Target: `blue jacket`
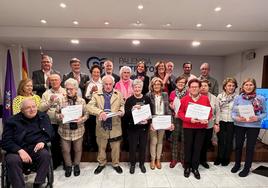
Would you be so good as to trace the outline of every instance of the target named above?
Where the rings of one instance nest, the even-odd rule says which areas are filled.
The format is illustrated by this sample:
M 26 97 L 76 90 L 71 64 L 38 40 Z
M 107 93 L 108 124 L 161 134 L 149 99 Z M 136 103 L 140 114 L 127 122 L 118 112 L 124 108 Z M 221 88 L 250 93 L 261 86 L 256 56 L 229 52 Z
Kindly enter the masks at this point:
M 254 122 L 237 122 L 235 119 L 235 118 L 239 116 L 238 107 L 240 105 L 252 105 L 251 100 L 247 100 L 243 99 L 242 94 L 236 97 L 235 97 L 233 106 L 232 110 L 232 114 L 231 114 L 233 119 L 234 119 L 234 124 L 237 126 L 252 128 L 260 128 L 261 126 L 261 122 L 266 116 L 266 109 L 265 98 L 263 96 L 259 95 L 256 96 L 256 98 L 260 100 L 262 104 L 263 108 L 264 109 L 260 112 L 256 114 L 256 113 L 254 114 L 258 117 L 258 121 Z
M 2 138 L 2 148 L 8 153 L 17 153 L 17 151 L 24 148 L 22 148 L 25 143 L 24 141 L 26 133 L 27 133 L 27 124 L 26 126 L 27 121 L 23 119 L 23 115 L 21 112 L 9 118 L 6 122 L 4 126 L 3 134 Z M 52 138 L 54 135 L 54 131 L 49 118 L 47 114 L 43 112 L 38 112 L 36 116 L 38 116 L 39 125 L 37 128 L 41 129 L 44 135 L 44 140 L 38 140 L 36 144 L 39 142 L 42 142 L 46 143 L 50 142 Z

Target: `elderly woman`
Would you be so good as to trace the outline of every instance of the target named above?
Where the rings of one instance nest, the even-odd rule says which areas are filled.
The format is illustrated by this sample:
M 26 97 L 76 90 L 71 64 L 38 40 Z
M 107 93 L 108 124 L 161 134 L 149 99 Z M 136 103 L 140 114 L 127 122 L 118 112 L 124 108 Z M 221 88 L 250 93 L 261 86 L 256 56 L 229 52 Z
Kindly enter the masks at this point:
M 131 75 L 131 68 L 128 66 L 122 66 L 119 72 L 120 76 L 120 81 L 116 83 L 114 88 L 119 91 L 120 91 L 125 101 L 126 99 L 132 95 L 133 95 L 132 80 L 130 79 Z M 124 116 L 123 116 L 121 121 L 122 125 L 122 129 L 123 135 L 122 133 L 123 139 L 123 150 L 128 151 L 129 149 L 128 139 L 127 130 L 128 123 L 129 119 L 128 119 Z
M 266 106 L 264 97 L 256 94 L 256 80 L 252 78 L 248 78 L 243 81 L 241 89 L 241 94 L 235 98 L 232 110 L 232 118 L 234 119 L 235 129 L 235 138 L 236 142 L 235 157 L 235 164 L 231 171 L 233 173 L 239 172 L 241 165 L 241 160 L 243 147 L 245 139 L 247 137 L 246 146 L 246 156 L 245 161 L 244 168 L 239 174 L 240 177 L 245 177 L 249 174 L 253 159 L 254 151 L 257 138 L 259 134 L 262 119 L 266 117 Z M 248 112 L 244 112 L 242 109 L 243 107 L 248 109 Z M 251 116 L 250 109 L 253 111 Z M 250 113 L 250 117 L 246 117 L 249 115 Z
M 150 91 L 148 94 L 152 104 L 152 115 L 172 115 L 172 113 L 169 107 L 168 93 L 162 91 L 162 89 L 164 85 L 161 79 L 157 77 L 156 77 L 151 80 L 150 87 Z M 161 163 L 160 161 L 162 152 L 163 144 L 163 139 L 165 131 L 164 129 L 155 130 L 153 124 L 151 124 L 150 137 L 150 150 L 151 160 L 150 167 L 153 171 L 154 170 L 156 166 L 158 169 L 161 169 Z M 168 130 L 173 130 L 174 128 L 173 122 Z
M 226 78 L 223 82 L 223 92 L 218 95 L 217 98 L 219 103 L 220 113 L 219 121 L 220 126 L 220 130 L 217 134 L 218 140 L 218 148 L 216 160 L 215 159 L 214 165 L 219 165 L 226 166 L 228 165 L 230 161 L 230 157 L 233 145 L 234 129 L 234 124 L 233 120 L 231 116 L 231 112 L 233 105 L 234 99 L 237 95 L 235 91 L 237 87 L 237 83 L 236 79 L 232 78 Z
M 78 90 L 79 86 L 77 81 L 71 77 L 65 81 L 64 85 L 67 92 L 67 96 L 60 101 L 58 108 L 56 112 L 56 117 L 59 121 L 59 127 L 58 132 L 61 138 L 61 144 L 63 155 L 65 166 L 65 176 L 70 178 L 72 171 L 72 164 L 74 165 L 74 176 L 80 176 L 80 168 L 79 166 L 82 154 L 82 145 L 84 130 L 84 123 L 88 117 L 88 113 L 86 109 L 86 104 L 85 100 L 77 95 Z M 62 109 L 68 106 L 72 106 L 73 105 L 82 105 L 82 116 L 70 122 L 62 124 L 62 121 L 65 116 L 61 113 Z M 74 156 L 74 160 L 72 163 L 71 150 L 73 144 Z
M 146 172 L 146 169 L 144 165 L 145 159 L 145 155 L 147 143 L 147 141 L 149 126 L 151 122 L 150 120 L 146 120 L 139 122 L 135 125 L 133 120 L 132 111 L 134 109 L 140 109 L 141 107 L 142 106 L 147 104 L 151 105 L 151 102 L 149 97 L 142 94 L 143 82 L 143 81 L 139 79 L 135 79 L 132 85 L 134 94 L 126 100 L 125 107 L 125 117 L 129 120 L 128 123 L 129 148 L 130 172 L 132 175 L 135 171 L 136 155 L 137 146 L 139 145 L 139 166 L 141 170 L 142 174 Z
M 41 98 L 33 93 L 33 84 L 32 80 L 27 78 L 28 79 L 21 80 L 18 87 L 17 91 L 17 95 L 13 100 L 12 109 L 13 107 L 13 115 L 14 115 L 20 112 L 21 102 L 26 98 L 33 98 L 33 99 L 38 108 L 41 102 Z
M 185 152 L 184 171 L 184 175 L 187 179 L 190 175 L 191 169 L 196 179 L 201 179 L 198 169 L 201 149 L 204 142 L 206 131 L 207 126 L 208 128 L 208 121 L 212 116 L 211 109 L 209 115 L 207 119 L 202 119 L 194 117 L 187 117 L 186 115 L 187 109 L 189 105 L 196 104 L 208 107 L 211 107 L 210 102 L 207 96 L 200 94 L 201 82 L 197 79 L 193 79 L 188 82 L 189 94 L 181 99 L 181 105 L 178 114 L 179 118 L 183 121 L 184 135 L 184 148 Z
M 150 78 L 146 75 L 147 71 L 147 67 L 144 61 L 139 61 L 136 66 L 136 75 L 133 75 L 132 74 L 131 79 L 135 80 L 133 79 L 139 79 L 143 81 L 143 86 L 142 93 L 143 95 L 147 94 L 149 90 L 149 86 Z
M 210 102 L 210 103 L 212 110 L 213 118 L 208 122 L 208 126 L 205 133 L 205 137 L 203 145 L 201 150 L 200 157 L 200 163 L 203 167 L 208 169 L 209 167 L 208 163 L 207 162 L 207 153 L 209 146 L 213 145 L 212 144 L 213 133 L 213 129 L 215 133 L 219 132 L 219 119 L 220 113 L 219 104 L 216 96 L 210 93 L 209 90 L 210 86 L 211 86 L 209 81 L 205 79 L 203 80 L 201 80 L 201 88 L 200 93 L 203 95 L 207 96 Z
M 86 84 L 86 90 L 85 94 L 86 102 L 89 102 L 91 99 L 93 93 L 98 91 L 101 90 L 102 90 L 102 86 L 101 75 L 102 70 L 100 66 L 96 64 L 93 64 L 89 70 L 91 75 L 90 82 L 89 80 Z M 91 151 L 97 151 L 98 146 L 97 148 L 96 136 L 95 131 L 96 133 L 96 116 L 92 115 L 91 115 L 87 121 L 85 123 L 86 127 L 85 125 L 84 145 L 85 149 Z
M 172 159 L 170 163 L 170 168 L 174 168 L 179 160 L 180 162 L 181 160 L 182 165 L 184 165 L 184 149 L 183 144 L 184 146 L 184 140 L 182 122 L 177 116 L 179 108 L 180 103 L 180 99 L 186 95 L 188 93 L 186 84 L 187 82 L 187 78 L 183 76 L 179 76 L 175 81 L 176 85 L 176 90 L 172 91 L 169 98 L 170 102 L 170 108 L 173 110 L 174 114 L 174 125 L 175 127 L 173 132 L 172 133 L 171 138 L 172 140 L 171 145 L 172 155 Z M 182 142 L 181 143 L 180 146 L 180 150 L 179 147 L 178 141 Z M 180 157 L 178 157 L 179 152 L 180 153 Z

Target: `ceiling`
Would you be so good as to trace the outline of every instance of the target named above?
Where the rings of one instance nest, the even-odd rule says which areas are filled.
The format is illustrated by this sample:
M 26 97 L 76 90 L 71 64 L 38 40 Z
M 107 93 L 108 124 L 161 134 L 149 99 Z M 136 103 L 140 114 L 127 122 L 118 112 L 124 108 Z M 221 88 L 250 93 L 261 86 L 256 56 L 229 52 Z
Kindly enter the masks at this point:
M 260 48 L 268 45 L 268 0 L 262 0 L 177 0 L 74 0 L 0 0 L 0 43 L 7 45 L 19 44 L 30 49 L 39 49 L 41 45 L 44 50 L 60 50 L 81 51 L 104 52 L 149 53 L 156 54 L 213 55 L 222 56 L 246 50 Z M 191 42 L 196 39 L 202 43 L 199 47 L 192 47 Z M 138 39 L 142 42 L 139 46 L 135 46 L 130 42 L 134 39 Z M 76 45 L 70 43 L 70 39 L 79 39 L 80 43 Z M 222 10 L 218 12 L 213 11 L 216 6 L 220 6 Z M 141 11 L 137 8 L 140 3 L 144 7 Z M 59 3 L 65 3 L 67 7 L 61 8 Z M 196 23 L 202 23 L 201 29 L 196 27 Z M 44 25 L 39 20 L 44 19 L 48 22 Z M 75 20 L 79 21 L 78 26 L 71 23 Z M 226 28 L 226 24 L 232 24 L 232 28 Z M 104 24 L 105 20 L 109 22 L 109 26 Z M 142 24 L 136 24 L 138 20 Z

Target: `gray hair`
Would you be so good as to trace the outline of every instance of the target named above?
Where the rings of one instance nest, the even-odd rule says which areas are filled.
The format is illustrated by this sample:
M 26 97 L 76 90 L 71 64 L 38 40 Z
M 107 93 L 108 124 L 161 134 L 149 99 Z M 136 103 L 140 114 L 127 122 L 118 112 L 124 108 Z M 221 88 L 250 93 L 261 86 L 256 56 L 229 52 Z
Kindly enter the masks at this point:
M 210 71 L 210 65 L 206 62 L 205 62 L 201 64 L 200 69 L 202 69 L 202 67 L 207 66 Z
M 144 84 L 142 80 L 138 79 L 135 79 L 134 81 L 133 79 L 132 86 L 134 89 L 134 86 L 138 85 L 142 86 L 140 87 L 143 88 L 143 84 Z
M 111 79 L 114 85 L 115 82 L 114 77 L 110 75 L 106 75 L 104 76 L 103 76 L 101 80 L 102 80 L 103 86 L 104 84 L 106 79 Z
M 67 79 L 64 83 L 65 88 L 66 86 L 66 85 L 70 84 L 70 85 L 74 86 L 74 88 L 78 89 L 79 87 L 78 81 L 72 78 Z
M 121 67 L 119 72 L 120 76 L 121 77 L 124 70 L 128 70 L 130 73 L 131 75 L 131 68 L 128 66 L 124 66 L 122 67 Z

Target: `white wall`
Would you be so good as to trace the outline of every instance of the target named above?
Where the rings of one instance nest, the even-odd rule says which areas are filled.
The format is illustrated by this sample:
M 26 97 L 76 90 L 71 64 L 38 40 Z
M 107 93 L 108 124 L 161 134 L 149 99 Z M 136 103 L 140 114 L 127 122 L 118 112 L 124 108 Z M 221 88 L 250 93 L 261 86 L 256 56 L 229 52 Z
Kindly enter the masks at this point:
M 252 77 L 256 79 L 257 85 L 259 87 L 261 87 L 262 79 L 263 68 L 263 64 L 264 56 L 268 55 L 268 47 L 264 47 L 264 48 L 257 49 L 255 50 L 256 54 L 256 58 L 251 60 L 247 60 L 245 57 L 245 52 L 243 52 L 226 56 L 224 60 L 224 77 L 231 76 L 235 77 L 240 84 L 245 78 Z
M 119 72 L 119 66 L 125 65 L 134 66 L 139 59 L 145 59 L 147 63 L 151 70 L 154 68 L 154 64 L 159 60 L 172 60 L 175 64 L 175 69 L 174 71 L 175 75 L 179 75 L 183 73 L 182 64 L 187 61 L 191 61 L 193 64 L 193 68 L 192 73 L 198 76 L 200 73 L 199 69 L 200 65 L 204 62 L 208 62 L 211 66 L 212 72 L 211 70 L 211 75 L 217 79 L 221 83 L 224 75 L 222 70 L 224 66 L 223 67 L 224 58 L 219 56 L 192 56 L 186 55 L 188 56 L 178 55 L 165 55 L 143 54 L 109 53 L 97 53 L 87 52 L 65 51 L 48 51 L 44 52 L 52 57 L 53 57 L 54 64 L 53 65 L 54 68 L 59 71 L 63 74 L 70 72 L 69 61 L 72 57 L 76 57 L 81 60 L 82 68 L 82 72 L 89 73 L 86 66 L 86 62 L 89 57 L 96 56 L 100 58 L 106 58 L 111 59 L 114 63 L 114 72 L 117 73 Z M 30 73 L 34 70 L 40 69 L 40 50 L 29 50 L 29 63 Z M 149 72 L 148 75 L 152 75 L 152 72 Z

